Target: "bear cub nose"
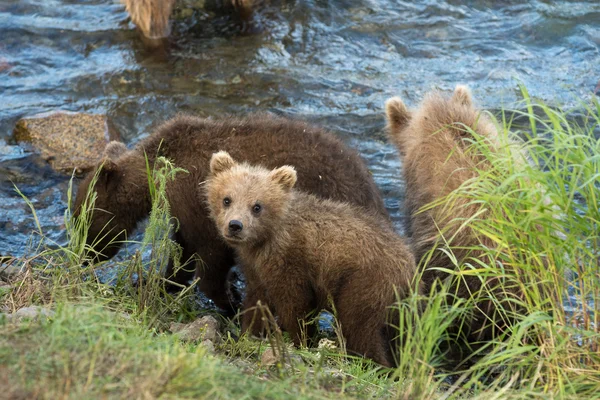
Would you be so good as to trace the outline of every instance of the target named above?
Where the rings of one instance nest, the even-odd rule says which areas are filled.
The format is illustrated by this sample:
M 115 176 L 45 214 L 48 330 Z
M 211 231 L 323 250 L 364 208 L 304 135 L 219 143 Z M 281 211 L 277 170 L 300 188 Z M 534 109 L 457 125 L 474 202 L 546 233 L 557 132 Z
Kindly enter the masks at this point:
M 229 223 L 229 231 L 232 233 L 238 233 L 243 230 L 243 225 L 241 221 L 235 220 L 231 220 Z

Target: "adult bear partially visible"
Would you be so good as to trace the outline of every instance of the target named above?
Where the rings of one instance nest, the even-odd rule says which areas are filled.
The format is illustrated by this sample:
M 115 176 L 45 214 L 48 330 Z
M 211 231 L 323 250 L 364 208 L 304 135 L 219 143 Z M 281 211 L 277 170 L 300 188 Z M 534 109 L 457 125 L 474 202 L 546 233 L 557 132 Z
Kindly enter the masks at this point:
M 170 32 L 169 19 L 176 0 L 120 0 L 124 3 L 133 23 L 140 29 L 145 37 L 152 39 L 156 39 L 168 37 Z M 222 0 L 222 8 L 233 8 L 238 15 L 242 18 L 248 20 L 252 13 L 254 7 L 258 0 Z
M 411 113 L 399 98 L 391 98 L 386 103 L 386 110 L 389 136 L 403 158 L 403 171 L 406 184 L 406 211 L 409 216 L 407 230 L 417 262 L 421 261 L 435 247 L 436 249 L 426 263 L 423 279 L 428 292 L 437 279 L 445 279 L 450 274 L 442 272 L 439 268 L 453 270 L 457 267 L 445 250 L 449 244 L 458 264 L 469 263 L 476 265 L 472 260 L 479 259 L 485 264 L 491 260 L 483 259 L 483 252 L 476 249 L 482 245 L 492 249 L 494 244 L 490 239 L 476 235 L 467 221 L 472 218 L 485 219 L 487 214 L 477 205 L 462 198 L 451 204 L 439 204 L 425 210 L 421 208 L 445 197 L 465 183 L 491 168 L 489 161 L 473 146 L 474 138 L 469 129 L 484 138 L 491 151 L 498 151 L 503 145 L 499 139 L 497 129 L 487 115 L 478 111 L 473 105 L 469 88 L 458 85 L 449 100 L 438 93 L 430 93 L 415 112 Z M 511 307 L 509 298 L 520 295 L 510 287 L 497 288 L 499 280 L 495 277 L 484 279 L 486 289 L 482 290 L 482 277 L 469 274 L 456 288 L 457 296 L 466 300 L 479 295 L 468 325 L 462 329 L 470 341 L 486 340 L 505 330 L 508 321 L 497 313 L 497 306 L 486 291 L 492 291 L 507 310 Z
M 332 134 L 315 126 L 267 114 L 258 114 L 245 118 L 204 119 L 191 116 L 179 116 L 163 124 L 149 137 L 143 140 L 132 150 L 128 151 L 122 143 L 113 142 L 107 146 L 105 157 L 80 185 L 75 202 L 75 216 L 84 200 L 91 180 L 98 168 L 102 165 L 95 188 L 97 198 L 87 242 L 102 254 L 98 259 L 106 259 L 115 255 L 123 239 L 150 213 L 151 202 L 146 171 L 146 155 L 152 166 L 157 156 L 163 156 L 173 161 L 176 166 L 188 170 L 188 174 L 178 174 L 176 180 L 167 186 L 167 194 L 173 217 L 177 218 L 180 225 L 173 238 L 183 249 L 182 262 L 196 257 L 195 276 L 200 279 L 199 288 L 218 306 L 227 311 L 234 311 L 226 290 L 228 272 L 234 264 L 233 251 L 223 242 L 208 215 L 208 210 L 198 193 L 198 186 L 208 176 L 210 156 L 218 150 L 225 150 L 240 160 L 270 168 L 285 164 L 294 166 L 298 173 L 298 188 L 319 196 L 347 202 L 370 210 L 389 220 L 380 194 L 369 171 L 360 156 Z M 171 266 L 166 275 L 178 283 L 186 283 L 193 275 L 182 271 L 173 276 Z

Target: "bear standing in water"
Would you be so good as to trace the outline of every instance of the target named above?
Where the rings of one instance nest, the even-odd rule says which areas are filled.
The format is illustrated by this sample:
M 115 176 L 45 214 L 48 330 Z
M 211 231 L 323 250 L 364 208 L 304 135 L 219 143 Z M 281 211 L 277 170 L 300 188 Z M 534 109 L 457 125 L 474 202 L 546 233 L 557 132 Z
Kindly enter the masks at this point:
M 248 282 L 248 290 L 244 310 L 254 306 L 258 300 L 268 305 L 279 319 L 282 328 L 289 333 L 295 344 L 301 344 L 301 332 L 299 321 L 315 310 L 330 309 L 333 303 L 349 351 L 372 359 L 385 366 L 393 365 L 390 343 L 393 339 L 393 329 L 385 323 L 394 314 L 389 309 L 396 301 L 409 295 L 416 268 L 413 256 L 401 237 L 394 232 L 388 221 L 377 214 L 344 202 L 320 199 L 313 195 L 293 190 L 296 180 L 296 171 L 290 165 L 271 170 L 263 167 L 236 163 L 228 153 L 222 151 L 213 155 L 210 164 L 211 174 L 204 187 L 211 216 L 224 240 L 235 249 Z M 245 312 L 242 322 L 242 329 L 247 330 L 252 322 L 253 316 Z
M 127 12 L 130 14 L 132 22 L 140 29 L 145 37 L 153 39 L 163 38 L 169 36 L 170 31 L 169 22 L 170 16 L 176 0 L 120 0 L 125 4 Z M 221 0 L 221 7 L 233 9 L 241 18 L 248 20 L 252 14 L 253 8 L 259 0 Z
M 473 146 L 474 136 L 468 129 L 485 139 L 489 149 L 498 151 L 502 145 L 496 128 L 488 116 L 473 107 L 470 91 L 466 86 L 457 86 L 451 98 L 445 98 L 438 93 L 429 94 L 423 101 L 418 110 L 412 114 L 398 97 L 392 98 L 386 102 L 386 108 L 389 136 L 403 158 L 403 171 L 406 184 L 406 211 L 410 218 L 407 228 L 416 260 L 420 262 L 434 247 L 438 247 L 427 262 L 423 277 L 427 293 L 437 279 L 444 280 L 449 275 L 439 269 L 455 270 L 455 265 L 444 249 L 448 242 L 459 265 L 482 257 L 483 253 L 476 250 L 478 246 L 494 247 L 494 243 L 489 238 L 477 236 L 466 222 L 471 218 L 486 219 L 485 210 L 466 199 L 460 199 L 448 207 L 444 203 L 420 212 L 421 208 L 443 198 L 466 182 L 475 178 L 491 167 L 487 158 Z M 463 329 L 471 340 L 487 340 L 503 330 L 507 321 L 497 316 L 495 304 L 482 289 L 482 281 L 478 275 L 465 276 L 457 288 L 457 296 L 464 299 L 482 295 L 476 302 L 469 326 Z M 506 286 L 495 291 L 498 278 L 487 278 L 486 284 L 487 290 L 494 290 L 498 299 L 508 299 L 512 296 L 518 296 L 518 292 Z M 511 305 L 509 301 L 502 301 L 504 308 L 510 309 Z
M 105 157 L 80 185 L 75 202 L 76 217 L 85 198 L 94 174 L 99 173 L 95 189 L 97 196 L 89 230 L 87 243 L 100 253 L 96 259 L 101 260 L 114 256 L 127 235 L 150 213 L 151 203 L 146 167 L 146 156 L 151 169 L 157 156 L 164 156 L 189 173 L 178 174 L 176 180 L 167 184 L 167 194 L 172 214 L 179 222 L 179 229 L 174 235 L 174 240 L 183 248 L 182 261 L 195 260 L 195 277 L 200 278 L 199 288 L 223 310 L 234 312 L 236 304 L 231 305 L 227 292 L 227 275 L 234 263 L 233 251 L 223 242 L 208 215 L 208 210 L 198 195 L 198 185 L 205 180 L 209 172 L 209 161 L 212 154 L 221 149 L 227 150 L 238 159 L 271 168 L 284 164 L 293 165 L 298 172 L 298 187 L 319 196 L 347 202 L 371 211 L 387 221 L 388 216 L 379 192 L 370 173 L 359 155 L 330 133 L 305 123 L 265 114 L 258 114 L 242 119 L 230 118 L 218 120 L 205 119 L 189 116 L 179 116 L 163 124 L 149 137 L 143 140 L 132 150 L 127 150 L 123 144 L 114 142 L 107 146 Z M 179 283 L 187 283 L 194 274 L 179 271 L 174 277 L 170 266 L 167 277 Z

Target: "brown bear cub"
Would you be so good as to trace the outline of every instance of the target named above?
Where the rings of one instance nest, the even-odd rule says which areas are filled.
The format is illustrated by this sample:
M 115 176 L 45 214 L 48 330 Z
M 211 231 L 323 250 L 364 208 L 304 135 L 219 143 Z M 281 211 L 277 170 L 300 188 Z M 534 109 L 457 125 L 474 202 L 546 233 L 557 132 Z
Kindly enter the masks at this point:
M 384 219 L 388 218 L 382 199 L 370 173 L 360 156 L 332 134 L 315 126 L 267 114 L 256 114 L 243 119 L 231 118 L 216 120 L 181 115 L 159 126 L 153 134 L 128 151 L 122 143 L 112 143 L 106 148 L 104 160 L 86 178 L 79 187 L 75 203 L 76 217 L 85 198 L 94 174 L 98 173 L 98 179 L 94 189 L 97 196 L 86 243 L 100 253 L 99 260 L 112 257 L 128 234 L 150 213 L 151 201 L 146 168 L 146 157 L 152 169 L 157 156 L 163 156 L 173 161 L 175 165 L 189 172 L 177 174 L 175 181 L 167 184 L 167 195 L 172 215 L 179 221 L 179 228 L 173 239 L 183 248 L 182 262 L 194 261 L 195 277 L 200 278 L 199 288 L 222 309 L 233 312 L 236 304 L 231 305 L 227 292 L 227 275 L 234 263 L 233 250 L 223 242 L 208 215 L 208 209 L 198 195 L 198 185 L 205 180 L 209 172 L 209 161 L 214 152 L 225 149 L 238 159 L 271 168 L 285 164 L 292 165 L 298 170 L 298 187 L 319 196 L 347 202 L 372 211 Z M 178 283 L 187 283 L 194 275 L 180 270 L 174 277 L 171 265 L 166 276 Z
M 235 249 L 243 270 L 248 278 L 248 290 L 244 308 L 253 307 L 258 299 L 267 304 L 296 344 L 302 342 L 299 321 L 315 310 L 330 309 L 333 303 L 349 351 L 372 359 L 385 366 L 392 366 L 390 329 L 386 322 L 391 307 L 396 301 L 409 295 L 416 267 L 412 254 L 402 239 L 381 216 L 351 204 L 324 199 L 293 189 L 298 175 L 292 166 L 283 166 L 272 170 L 244 163 L 236 163 L 228 153 L 222 151 L 213 155 L 210 164 L 211 173 L 204 188 L 212 219 L 225 241 Z M 252 321 L 252 313 L 245 313 L 241 328 L 246 331 Z
M 479 246 L 494 246 L 489 239 L 477 237 L 468 224 L 463 223 L 471 218 L 485 219 L 486 215 L 477 205 L 469 204 L 467 200 L 458 201 L 452 205 L 440 204 L 422 211 L 421 208 L 443 198 L 466 182 L 478 176 L 478 171 L 490 169 L 490 164 L 481 153 L 471 146 L 475 137 L 465 128 L 470 129 L 485 139 L 490 147 L 499 149 L 501 145 L 496 128 L 488 116 L 474 108 L 469 89 L 464 86 L 457 86 L 451 98 L 444 98 L 440 93 L 431 93 L 424 100 L 417 111 L 410 113 L 400 98 L 391 98 L 386 103 L 386 107 L 389 135 L 403 157 L 403 169 L 406 186 L 406 210 L 410 218 L 407 229 L 417 262 L 422 261 L 432 248 L 436 247 L 425 267 L 423 278 L 427 292 L 437 279 L 445 279 L 449 275 L 438 269 L 455 269 L 455 265 L 443 249 L 449 244 L 459 264 L 466 262 L 476 265 L 472 260 L 484 255 L 472 248 Z M 476 302 L 476 310 L 471 317 L 471 322 L 466 334 L 473 340 L 485 340 L 502 331 L 506 322 L 497 317 L 494 304 L 483 290 L 481 300 Z M 457 296 L 466 299 L 472 298 L 483 287 L 480 276 L 467 276 L 457 288 Z M 486 284 L 487 289 L 493 289 L 497 284 L 496 279 L 488 278 Z M 507 297 L 499 292 L 497 298 Z M 480 260 L 486 263 L 490 260 Z

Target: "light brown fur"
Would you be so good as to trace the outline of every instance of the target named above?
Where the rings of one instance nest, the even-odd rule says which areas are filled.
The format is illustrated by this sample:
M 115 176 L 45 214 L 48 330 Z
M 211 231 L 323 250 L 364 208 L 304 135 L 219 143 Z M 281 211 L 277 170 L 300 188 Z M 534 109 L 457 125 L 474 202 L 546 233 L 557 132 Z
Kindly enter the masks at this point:
M 175 0 L 122 0 L 126 7 L 127 12 L 130 14 L 132 21 L 142 32 L 146 37 L 154 39 L 168 36 L 170 32 L 169 19 Z
M 272 170 L 246 164 L 237 164 L 226 152 L 218 152 L 211 158 L 211 174 L 204 188 L 211 216 L 223 238 L 235 249 L 248 280 L 248 293 L 244 308 L 253 307 L 259 299 L 275 312 L 283 329 L 289 333 L 296 344 L 301 342 L 300 320 L 304 319 L 310 311 L 325 309 L 331 310 L 330 301 L 334 304 L 348 351 L 370 358 L 383 365 L 391 366 L 390 331 L 386 323 L 388 308 L 396 301 L 396 289 L 400 300 L 408 295 L 416 267 L 413 256 L 401 237 L 395 233 L 388 222 L 377 215 L 346 203 L 322 199 L 293 189 L 296 179 L 296 171 L 291 167 L 285 166 Z M 241 328 L 247 330 L 252 320 L 250 313 L 245 313 Z M 232 232 L 229 227 L 232 221 L 242 223 L 243 229 Z
M 169 20 L 175 0 L 122 0 L 126 7 L 127 12 L 130 14 L 132 21 L 142 32 L 144 36 L 152 39 L 156 39 L 166 37 L 170 34 Z M 229 0 L 231 6 L 242 16 L 246 18 L 250 15 L 253 7 L 254 0 Z
M 423 280 L 429 292 L 436 279 L 445 279 L 449 275 L 435 268 L 455 269 L 455 265 L 443 250 L 448 241 L 460 266 L 465 261 L 477 266 L 472 259 L 479 259 L 486 264 L 492 260 L 482 259 L 483 252 L 468 249 L 480 245 L 494 247 L 492 240 L 476 236 L 468 223 L 464 226 L 451 220 L 464 222 L 475 216 L 480 219 L 486 219 L 488 214 L 463 198 L 450 206 L 441 204 L 426 211 L 419 211 L 425 206 L 444 197 L 472 178 L 476 178 L 481 170 L 490 170 L 489 162 L 471 146 L 473 137 L 464 127 L 468 127 L 487 139 L 491 148 L 499 149 L 501 145 L 496 128 L 487 115 L 479 112 L 473 106 L 469 89 L 464 86 L 458 86 L 449 100 L 438 93 L 429 93 L 417 110 L 411 113 L 399 98 L 391 98 L 386 103 L 386 108 L 389 136 L 403 157 L 403 168 L 406 185 L 406 209 L 410 219 L 406 230 L 411 237 L 411 245 L 418 263 L 433 247 L 437 248 L 425 266 Z M 487 339 L 504 330 L 506 321 L 502 321 L 496 314 L 496 308 L 485 291 L 481 291 L 482 298 L 476 302 L 476 309 L 465 332 L 472 340 Z M 477 294 L 482 287 L 481 277 L 469 276 L 457 288 L 457 296 L 467 299 Z M 487 278 L 486 285 L 489 290 L 497 285 L 497 279 Z M 498 291 L 496 296 L 500 299 L 506 296 Z

